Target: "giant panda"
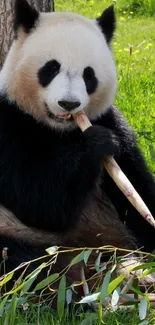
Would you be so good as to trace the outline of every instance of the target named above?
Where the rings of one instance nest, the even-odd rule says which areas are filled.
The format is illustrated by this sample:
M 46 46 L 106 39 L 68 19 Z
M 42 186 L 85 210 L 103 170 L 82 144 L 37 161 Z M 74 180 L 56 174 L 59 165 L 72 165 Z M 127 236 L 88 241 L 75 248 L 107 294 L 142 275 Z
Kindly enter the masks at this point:
M 15 0 L 15 21 L 14 25 L 15 37 L 0 74 L 0 233 L 0 249 L 8 247 L 8 259 L 6 263 L 7 272 L 21 263 L 38 257 L 44 254 L 46 248 L 54 245 L 84 247 L 96 247 L 108 245 L 134 250 L 140 248 L 150 253 L 155 247 L 155 231 L 139 214 L 120 191 L 109 176 L 103 166 L 103 159 L 109 156 L 114 156 L 119 165 L 155 217 L 155 185 L 153 177 L 148 169 L 136 142 L 135 134 L 124 118 L 122 114 L 113 104 L 117 87 L 117 75 L 111 47 L 111 43 L 115 29 L 115 15 L 113 5 L 108 8 L 96 19 L 92 20 L 77 14 L 68 12 L 40 13 L 25 0 Z M 74 114 L 83 109 L 93 125 L 82 133 L 72 118 L 67 120 L 60 117 L 67 113 Z M 60 262 L 60 268 L 66 261 L 66 257 Z M 72 275 L 70 281 L 74 281 Z

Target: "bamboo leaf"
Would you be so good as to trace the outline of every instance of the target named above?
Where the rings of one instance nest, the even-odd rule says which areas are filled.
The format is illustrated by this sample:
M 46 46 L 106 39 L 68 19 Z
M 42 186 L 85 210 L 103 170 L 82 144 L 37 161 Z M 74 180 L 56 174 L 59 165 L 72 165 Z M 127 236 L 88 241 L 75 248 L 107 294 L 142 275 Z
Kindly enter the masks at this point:
M 124 279 L 125 278 L 125 274 L 122 274 L 120 275 L 115 279 L 109 283 L 108 287 L 107 294 L 108 295 L 112 293 L 112 291 L 114 291 Z
M 120 297 L 123 298 L 128 299 L 128 301 L 132 303 L 136 303 L 137 301 L 138 300 L 126 294 L 120 294 Z
M 103 303 L 105 299 L 105 298 L 107 295 L 107 291 L 108 287 L 111 277 L 111 271 L 108 271 L 104 278 L 103 283 L 101 289 L 100 303 Z
M 74 265 L 82 261 L 83 259 L 84 261 L 84 252 L 81 252 L 81 253 L 74 257 L 71 262 L 71 265 Z
M 8 296 L 6 296 L 6 297 L 2 299 L 2 301 L 0 305 L 0 318 L 2 316 L 5 309 L 5 305 L 8 299 Z
M 147 270 L 137 278 L 140 278 L 138 279 L 142 278 L 146 277 L 146 276 L 155 272 L 155 268 L 150 268 L 152 269 Z
M 72 290 L 70 289 L 69 288 L 66 292 L 66 301 L 68 305 L 71 303 L 72 299 Z
M 4 325 L 13 325 L 15 320 L 16 313 L 17 301 L 17 296 L 15 293 L 12 298 L 10 306 L 8 310 L 7 309 L 7 313 L 4 323 Z
M 48 248 L 47 247 L 46 252 L 50 255 L 52 255 L 56 253 L 56 251 L 60 248 L 57 246 L 53 246 Z
M 32 278 L 37 276 L 41 271 L 43 267 L 46 267 L 42 265 L 46 264 L 47 263 L 44 263 L 41 265 L 29 274 L 25 277 L 25 280 L 28 280 Z
M 32 285 L 36 278 L 37 277 L 34 277 L 30 279 L 25 282 L 23 287 L 22 288 L 20 295 L 21 296 L 23 296 L 27 291 L 28 293 L 28 291 Z
M 145 296 L 145 293 L 144 293 L 138 289 L 134 287 L 133 288 L 130 284 L 129 287 L 129 289 L 138 295 L 143 296 Z
M 140 320 L 144 320 L 146 318 L 147 312 L 147 301 L 145 297 L 143 297 L 139 305 L 139 316 Z
M 59 276 L 59 273 L 54 273 L 56 274 L 53 274 L 49 276 L 43 280 L 38 283 L 34 289 L 34 291 L 40 290 L 48 286 L 54 282 Z
M 57 304 L 57 308 L 60 321 L 62 318 L 64 313 L 65 299 L 66 282 L 66 277 L 67 276 L 63 275 L 60 281 L 58 292 Z
M 100 266 L 100 262 L 102 254 L 101 251 L 98 255 L 98 256 L 95 262 L 95 268 L 98 273 Z
M 112 295 L 111 302 L 112 307 L 115 307 L 118 303 L 120 295 L 120 289 L 118 288 L 116 289 L 115 289 Z
M 78 302 L 84 304 L 86 304 L 84 303 L 89 304 L 94 301 L 98 300 L 98 299 L 100 295 L 100 293 L 94 293 L 96 294 L 89 295 L 83 298 Z
M 91 248 L 90 250 L 85 251 L 84 254 L 84 260 L 86 266 L 90 255 L 92 252 Z
M 143 264 L 133 268 L 132 271 L 134 271 L 148 268 L 152 268 L 154 266 L 155 268 L 155 262 L 147 262 L 149 263 L 145 263 Z
M 17 295 L 15 295 L 17 294 L 13 295 L 11 303 L 11 306 L 9 311 L 10 315 L 10 324 L 14 324 L 16 312 L 17 304 Z
M 14 272 L 9 273 L 8 275 L 4 276 L 3 280 L 1 281 L 0 282 L 0 287 L 1 287 L 9 281 L 11 280 L 14 274 Z

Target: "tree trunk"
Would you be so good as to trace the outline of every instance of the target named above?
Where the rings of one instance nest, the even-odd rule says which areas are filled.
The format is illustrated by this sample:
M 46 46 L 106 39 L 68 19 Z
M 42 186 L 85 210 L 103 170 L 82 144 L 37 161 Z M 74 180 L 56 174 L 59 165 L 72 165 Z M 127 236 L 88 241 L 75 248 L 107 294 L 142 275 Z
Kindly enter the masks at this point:
M 8 52 L 10 45 L 12 42 L 14 36 L 13 29 L 13 24 L 14 6 L 15 0 L 0 0 L 0 69 Z M 45 12 L 49 12 L 54 10 L 54 0 L 28 0 L 30 4 L 31 4 L 36 7 L 39 11 Z

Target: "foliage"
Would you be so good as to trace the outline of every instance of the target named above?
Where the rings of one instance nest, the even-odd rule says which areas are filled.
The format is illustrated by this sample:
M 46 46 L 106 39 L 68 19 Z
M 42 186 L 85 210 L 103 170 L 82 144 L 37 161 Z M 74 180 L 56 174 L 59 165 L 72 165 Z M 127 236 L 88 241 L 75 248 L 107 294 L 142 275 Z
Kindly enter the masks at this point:
M 118 312 L 119 315 L 119 305 L 124 306 L 122 312 L 127 304 L 131 309 L 134 303 L 135 317 L 137 325 L 144 321 L 142 324 L 153 324 L 150 319 L 149 306 L 149 297 L 147 292 L 142 292 L 139 286 L 139 280 L 142 275 L 135 275 L 135 280 L 131 285 L 130 277 L 126 278 L 125 274 L 118 274 L 117 270 L 126 258 L 129 258 L 132 251 L 127 251 L 113 247 L 107 246 L 98 248 L 98 252 L 94 261 L 94 273 L 88 278 L 82 278 L 80 283 L 74 282 L 68 287 L 67 279 L 67 275 L 70 268 L 82 262 L 89 268 L 92 267 L 92 262 L 89 261 L 96 251 L 96 248 L 89 249 L 85 248 L 65 249 L 61 250 L 61 248 L 53 249 L 53 247 L 47 250 L 48 254 L 38 259 L 40 265 L 32 272 L 26 275 L 26 271 L 36 260 L 25 263 L 24 267 L 20 266 L 8 274 L 5 274 L 0 277 L 1 288 L 0 311 L 0 318 L 4 325 L 14 325 L 19 324 L 19 318 L 24 318 L 24 324 L 33 324 L 32 321 L 28 323 L 29 315 L 33 314 L 33 318 L 36 319 L 38 324 L 46 324 L 44 316 L 50 319 L 50 324 L 54 324 L 57 319 L 57 324 L 65 324 L 69 316 L 67 307 L 72 303 L 73 309 L 73 317 L 75 320 L 74 324 L 84 325 L 89 324 L 110 324 L 108 319 L 115 320 Z M 136 252 L 140 254 L 140 260 L 143 265 L 136 267 L 130 264 L 130 271 L 142 270 L 143 276 L 154 272 L 155 264 L 155 255 L 143 254 L 142 260 L 142 252 Z M 52 265 L 56 263 L 57 257 L 63 254 L 70 254 L 71 252 L 75 255 L 60 273 L 52 273 Z M 89 293 L 79 301 L 79 296 L 76 294 L 76 305 L 72 298 L 76 287 L 80 286 L 84 287 L 85 282 L 88 286 L 94 278 L 95 284 Z M 21 269 L 21 275 L 12 286 L 11 290 L 6 291 L 6 278 L 8 284 L 20 269 Z M 35 286 L 33 284 L 43 269 L 47 269 L 47 277 Z M 111 253 L 111 258 L 106 262 L 102 262 L 102 255 L 106 252 Z M 57 315 L 50 307 L 55 298 L 57 301 Z M 91 312 L 87 313 L 83 313 L 83 304 L 93 308 Z M 117 257 L 117 253 L 122 251 L 128 255 L 121 257 Z M 79 309 L 74 312 L 74 306 L 79 306 Z M 50 309 L 53 313 L 49 316 Z M 139 304 L 139 297 L 141 297 L 141 301 Z M 34 298 L 37 302 L 33 304 Z M 129 292 L 133 293 L 132 297 Z

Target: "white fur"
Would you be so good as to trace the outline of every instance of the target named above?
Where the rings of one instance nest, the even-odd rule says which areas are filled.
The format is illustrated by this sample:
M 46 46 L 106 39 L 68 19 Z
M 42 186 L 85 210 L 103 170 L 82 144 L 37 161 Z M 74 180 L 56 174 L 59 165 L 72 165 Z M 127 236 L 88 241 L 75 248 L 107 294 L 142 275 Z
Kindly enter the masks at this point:
M 71 13 L 48 13 L 50 14 L 41 13 L 37 28 L 29 35 L 24 37 L 21 31 L 18 39 L 12 46 L 0 75 L 0 91 L 7 90 L 10 100 L 15 100 L 21 108 L 31 114 L 37 119 L 49 124 L 53 127 L 64 129 L 73 127 L 73 122 L 58 123 L 47 116 L 45 108 L 45 103 L 47 104 L 50 111 L 55 114 L 61 114 L 65 111 L 58 105 L 58 101 L 64 100 L 71 101 L 79 101 L 81 104 L 74 112 L 84 109 L 90 118 L 94 118 L 103 113 L 113 102 L 117 84 L 115 64 L 110 50 L 101 31 L 95 22 L 79 15 Z M 53 59 L 57 60 L 61 64 L 61 68 L 60 72 L 50 84 L 45 89 L 40 85 L 37 78 L 37 73 L 42 66 L 48 61 Z M 83 78 L 83 71 L 88 66 L 92 67 L 99 82 L 97 89 L 90 97 L 87 93 L 85 84 Z M 36 91 L 32 97 L 32 91 L 33 87 Z

